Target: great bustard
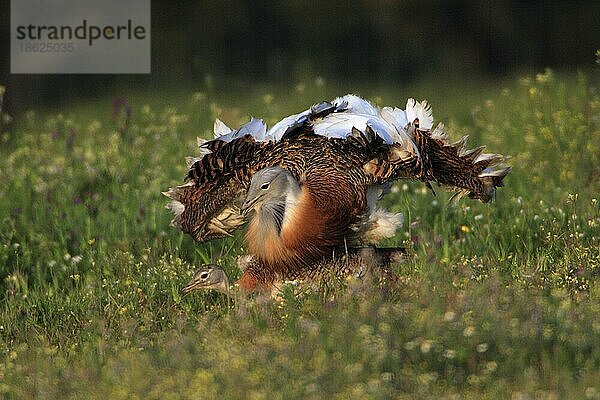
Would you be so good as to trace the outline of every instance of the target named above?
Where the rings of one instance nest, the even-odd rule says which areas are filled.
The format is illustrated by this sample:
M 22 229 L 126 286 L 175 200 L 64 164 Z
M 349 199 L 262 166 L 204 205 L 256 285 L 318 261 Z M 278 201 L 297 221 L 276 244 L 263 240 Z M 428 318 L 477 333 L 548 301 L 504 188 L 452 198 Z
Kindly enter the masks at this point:
M 496 187 L 500 186 L 511 167 L 497 168 L 506 158 L 497 154 L 482 154 L 483 147 L 467 151 L 465 147 L 466 137 L 450 145 L 440 123 L 434 130 L 431 109 L 425 101 L 419 103 L 409 98 L 405 110 L 389 107 L 379 108 L 354 95 L 347 95 L 330 102 L 320 103 L 301 113 L 285 118 L 268 130 L 262 121 L 253 119 L 235 131 L 216 120 L 214 141 L 200 141 L 202 157 L 190 159 L 186 184 L 169 190 L 165 194 L 172 199 L 168 206 L 176 214 L 171 224 L 190 234 L 198 243 L 228 235 L 250 221 L 245 240 L 249 253 L 255 256 L 259 266 L 245 271 L 238 283 L 248 291 L 267 286 L 277 277 L 291 277 L 336 254 L 342 254 L 349 247 L 376 242 L 393 235 L 402 222 L 401 214 L 391 213 L 378 207 L 376 202 L 388 192 L 392 181 L 399 179 L 414 179 L 423 181 L 432 190 L 431 181 L 455 190 L 458 197 L 467 196 L 487 202 L 494 197 Z
M 405 248 L 386 248 L 364 247 L 362 248 L 350 248 L 347 253 L 335 255 L 330 258 L 311 264 L 309 268 L 297 269 L 293 275 L 270 275 L 264 278 L 269 280 L 263 284 L 268 284 L 265 288 L 271 289 L 271 295 L 277 295 L 283 284 L 291 282 L 302 284 L 328 284 L 332 280 L 343 280 L 347 278 L 355 278 L 363 280 L 368 277 L 373 278 L 381 277 L 386 279 L 386 283 L 394 282 L 397 278 L 391 269 L 391 264 L 403 262 L 410 256 Z M 227 275 L 221 266 L 217 264 L 202 264 L 196 271 L 185 287 L 181 290 L 184 295 L 196 290 L 214 290 L 233 297 L 238 285 L 232 285 Z M 263 264 L 256 256 L 248 255 L 238 257 L 237 267 L 245 273 L 257 276 L 262 276 Z M 241 290 L 246 289 L 242 285 Z

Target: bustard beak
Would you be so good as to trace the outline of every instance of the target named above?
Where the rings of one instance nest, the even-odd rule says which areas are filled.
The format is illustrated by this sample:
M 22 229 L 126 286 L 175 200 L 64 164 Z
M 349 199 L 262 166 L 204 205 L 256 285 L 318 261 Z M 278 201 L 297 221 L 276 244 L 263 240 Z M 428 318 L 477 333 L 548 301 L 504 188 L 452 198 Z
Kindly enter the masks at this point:
M 204 282 L 197 280 L 194 276 L 191 281 L 185 286 L 180 290 L 181 294 L 185 295 L 193 291 L 200 289 L 211 289 L 210 285 L 208 285 Z
M 193 281 L 189 283 L 184 287 L 180 290 L 181 294 L 187 294 L 198 288 L 198 286 L 197 282 L 193 282 Z
M 240 209 L 241 215 L 246 216 L 253 208 L 253 207 L 258 201 L 262 196 L 262 194 L 251 199 L 246 199 L 242 205 Z

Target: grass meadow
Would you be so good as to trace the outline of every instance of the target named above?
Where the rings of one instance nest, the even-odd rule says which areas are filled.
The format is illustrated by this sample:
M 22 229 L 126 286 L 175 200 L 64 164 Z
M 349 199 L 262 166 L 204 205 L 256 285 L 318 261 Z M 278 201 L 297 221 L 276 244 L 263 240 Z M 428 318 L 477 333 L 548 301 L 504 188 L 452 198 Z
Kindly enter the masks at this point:
M 70 104 L 58 110 L 31 110 L 12 119 L 4 115 L 0 129 L 0 395 L 5 399 L 389 399 L 461 398 L 542 399 L 600 399 L 600 78 L 598 69 L 589 73 L 555 74 L 551 71 L 502 82 L 419 84 L 408 87 L 341 88 L 320 78 L 279 87 L 259 86 L 236 91 L 221 90 L 219 80 L 208 77 L 203 85 L 178 92 L 120 93 L 91 102 Z M 161 191 L 181 183 L 185 172 L 185 156 L 196 154 L 196 136 L 210 137 L 215 116 L 236 127 L 253 115 L 270 123 L 319 101 L 354 91 L 382 105 L 404 105 L 407 97 L 429 98 L 436 120 L 444 122 L 452 139 L 469 133 L 471 148 L 485 143 L 490 151 L 511 155 L 512 171 L 493 205 L 466 200 L 448 204 L 449 194 L 438 188 L 435 198 L 418 182 L 398 182 L 384 201 L 387 208 L 405 213 L 405 227 L 383 245 L 410 246 L 415 257 L 393 267 L 400 281 L 391 289 L 351 282 L 329 292 L 298 295 L 289 287 L 278 301 L 251 299 L 242 306 L 229 302 L 224 294 L 203 292 L 183 297 L 178 293 L 200 262 L 219 261 L 234 278 L 241 273 L 234 268 L 235 256 L 244 253 L 242 236 L 200 245 L 169 226 L 170 217 Z

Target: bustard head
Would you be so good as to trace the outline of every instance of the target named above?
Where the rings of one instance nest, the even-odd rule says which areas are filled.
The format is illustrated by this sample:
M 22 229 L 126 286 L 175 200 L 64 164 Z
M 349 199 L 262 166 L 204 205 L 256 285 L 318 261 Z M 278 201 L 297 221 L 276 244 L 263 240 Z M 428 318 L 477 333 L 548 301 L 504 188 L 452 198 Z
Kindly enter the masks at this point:
M 261 169 L 255 173 L 252 178 L 245 201 L 242 206 L 241 210 L 245 213 L 251 210 L 256 210 L 267 209 L 268 211 L 281 213 L 285 210 L 286 202 L 288 202 L 290 197 L 295 198 L 300 190 L 299 184 L 287 170 L 278 166 Z
M 200 289 L 213 289 L 228 294 L 230 293 L 229 279 L 222 268 L 215 264 L 207 264 L 199 267 L 188 284 L 180 291 L 184 294 L 186 294 L 192 291 Z

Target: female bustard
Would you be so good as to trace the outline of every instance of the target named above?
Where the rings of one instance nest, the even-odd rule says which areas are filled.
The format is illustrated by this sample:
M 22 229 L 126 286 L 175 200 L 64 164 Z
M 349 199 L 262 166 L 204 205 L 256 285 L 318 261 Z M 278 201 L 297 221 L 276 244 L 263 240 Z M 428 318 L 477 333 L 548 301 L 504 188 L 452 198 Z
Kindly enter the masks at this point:
M 483 147 L 465 151 L 466 137 L 453 144 L 448 142 L 441 123 L 434 130 L 431 109 L 425 101 L 419 102 L 409 99 L 404 110 L 389 107 L 379 108 L 352 94 L 327 102 L 320 103 L 301 113 L 283 119 L 268 130 L 261 120 L 254 119 L 236 130 L 232 130 L 219 121 L 215 122 L 215 140 L 199 142 L 203 157 L 190 159 L 186 184 L 169 190 L 165 195 L 172 199 L 168 206 L 175 214 L 172 224 L 201 242 L 227 236 L 249 221 L 245 239 L 248 250 L 258 261 L 256 268 L 245 270 L 238 284 L 246 290 L 260 289 L 279 279 L 294 279 L 297 275 L 311 274 L 311 268 L 336 253 L 344 253 L 349 246 L 372 243 L 393 235 L 402 222 L 402 216 L 382 210 L 375 204 L 388 190 L 393 181 L 399 179 L 415 179 L 423 181 L 431 189 L 430 181 L 455 189 L 459 197 L 466 195 L 484 202 L 491 200 L 511 167 L 494 168 L 506 158 L 496 154 L 482 154 Z
M 282 285 L 291 280 L 297 283 L 317 284 L 321 283 L 328 284 L 330 279 L 344 279 L 350 277 L 362 279 L 368 277 L 374 278 L 385 277 L 387 282 L 395 281 L 399 278 L 391 271 L 391 264 L 404 261 L 408 254 L 405 248 L 383 248 L 365 247 L 363 248 L 351 248 L 344 254 L 322 260 L 311 265 L 310 268 L 297 270 L 295 275 L 279 276 L 272 278 L 269 282 L 272 297 L 278 295 Z M 230 284 L 229 278 L 221 266 L 214 264 L 200 265 L 186 286 L 181 290 L 184 295 L 196 290 L 215 290 L 232 296 L 234 292 L 234 286 Z M 255 276 L 260 276 L 261 272 L 264 267 L 263 262 L 255 256 L 245 255 L 238 258 L 237 266 L 242 272 Z

